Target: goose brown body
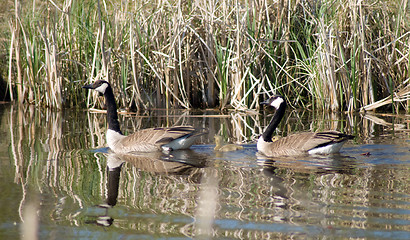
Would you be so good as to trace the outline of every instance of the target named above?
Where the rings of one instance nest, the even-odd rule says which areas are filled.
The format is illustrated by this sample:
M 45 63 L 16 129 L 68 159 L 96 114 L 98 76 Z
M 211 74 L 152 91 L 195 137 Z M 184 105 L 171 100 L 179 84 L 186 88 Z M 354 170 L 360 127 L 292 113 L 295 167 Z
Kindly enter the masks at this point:
M 276 111 L 270 123 L 258 141 L 257 146 L 258 151 L 268 157 L 291 156 L 306 154 L 329 154 L 339 152 L 343 145 L 346 141 L 354 137 L 337 131 L 311 132 L 306 132 L 294 134 L 272 141 L 272 137 L 273 133 L 283 116 L 286 108 L 286 102 L 282 96 L 277 95 L 270 98 L 266 101 L 261 103 L 274 107 Z
M 205 133 L 196 131 L 196 129 L 190 126 L 177 126 L 173 127 L 149 128 L 140 130 L 128 136 L 121 135 L 115 132 L 107 131 L 107 142 L 109 146 L 113 151 L 118 153 L 141 152 L 149 152 L 165 150 L 170 150 L 187 149 L 193 144 L 197 137 Z
M 258 150 L 267 156 L 273 157 L 302 155 L 308 153 L 314 154 L 316 149 L 321 147 L 330 146 L 334 146 L 326 152 L 326 150 L 316 153 L 322 154 L 326 154 L 338 152 L 348 138 L 342 133 L 335 131 L 328 131 L 326 132 L 320 132 L 316 133 L 306 132 L 294 134 L 286 137 L 280 138 L 274 142 L 270 142 L 258 141 Z

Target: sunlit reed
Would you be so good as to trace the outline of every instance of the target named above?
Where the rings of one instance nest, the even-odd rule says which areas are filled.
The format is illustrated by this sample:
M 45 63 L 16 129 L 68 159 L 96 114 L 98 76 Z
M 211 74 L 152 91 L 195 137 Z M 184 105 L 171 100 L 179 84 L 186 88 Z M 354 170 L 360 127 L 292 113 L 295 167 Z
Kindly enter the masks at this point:
M 38 3 L 30 2 L 21 7 L 19 0 L 15 2 L 15 17 L 10 24 L 9 84 L 18 94 L 10 94 L 15 100 L 58 108 L 96 103 L 96 94 L 86 97 L 80 86 L 85 83 L 97 79 L 106 79 L 112 83 L 121 107 L 141 110 L 154 107 L 211 108 L 258 109 L 258 99 L 277 93 L 285 95 L 292 106 L 301 106 L 315 109 L 356 111 L 370 109 L 365 107 L 390 96 L 395 110 L 408 109 L 409 91 L 408 85 L 410 61 L 410 30 L 407 0 L 383 1 L 375 3 L 371 0 L 307 1 L 270 2 L 265 0 L 259 1 L 196 1 L 188 4 L 178 1 L 145 2 L 63 1 Z

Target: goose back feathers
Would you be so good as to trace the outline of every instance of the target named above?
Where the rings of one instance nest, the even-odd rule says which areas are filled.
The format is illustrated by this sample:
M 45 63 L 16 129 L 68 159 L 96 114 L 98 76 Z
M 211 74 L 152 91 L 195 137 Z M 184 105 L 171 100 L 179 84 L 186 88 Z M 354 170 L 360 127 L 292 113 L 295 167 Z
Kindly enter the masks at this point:
M 109 129 L 107 132 L 107 143 L 111 150 L 118 153 L 141 152 L 150 152 L 164 150 L 173 150 L 186 149 L 193 145 L 198 136 L 205 134 L 203 132 L 199 132 L 194 128 L 190 126 L 175 126 L 177 127 L 161 128 L 151 128 L 140 130 L 130 135 L 126 136 Z

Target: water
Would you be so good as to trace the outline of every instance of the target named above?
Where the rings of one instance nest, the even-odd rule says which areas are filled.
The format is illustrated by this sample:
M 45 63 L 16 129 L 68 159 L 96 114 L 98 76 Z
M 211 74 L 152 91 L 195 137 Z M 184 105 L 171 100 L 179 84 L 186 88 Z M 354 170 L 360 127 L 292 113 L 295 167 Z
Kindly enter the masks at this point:
M 29 107 L 21 108 L 8 104 L 0 106 L 0 190 L 0 239 L 20 239 L 24 232 L 28 239 L 103 239 L 184 239 L 195 238 L 232 239 L 319 238 L 410 239 L 410 162 L 409 117 L 404 115 L 354 115 L 320 114 L 309 112 L 289 111 L 280 127 L 279 135 L 286 135 L 292 132 L 331 129 L 342 130 L 357 136 L 354 141 L 348 142 L 339 154 L 327 156 L 306 156 L 294 158 L 267 159 L 256 154 L 255 140 L 270 119 L 254 113 L 231 113 L 223 115 L 216 112 L 155 111 L 141 116 L 120 114 L 123 131 L 127 134 L 139 128 L 180 124 L 190 124 L 210 131 L 191 150 L 174 152 L 170 154 L 141 154 L 133 157 L 108 154 L 105 145 L 105 114 L 71 110 L 56 112 Z M 223 135 L 225 141 L 241 143 L 245 149 L 236 152 L 218 153 L 213 151 L 213 138 L 215 134 Z

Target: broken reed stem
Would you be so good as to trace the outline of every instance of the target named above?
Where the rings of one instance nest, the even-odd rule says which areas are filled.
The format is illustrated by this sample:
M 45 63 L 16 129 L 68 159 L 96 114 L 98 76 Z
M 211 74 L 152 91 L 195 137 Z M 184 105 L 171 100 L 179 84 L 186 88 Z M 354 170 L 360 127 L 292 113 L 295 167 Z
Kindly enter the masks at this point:
M 17 91 L 16 99 L 57 108 L 81 104 L 100 104 L 94 94 L 84 99 L 85 94 L 80 87 L 84 82 L 104 78 L 113 84 L 121 106 L 141 110 L 154 107 L 165 107 L 201 108 L 210 107 L 244 109 L 258 107 L 254 99 L 266 98 L 275 93 L 285 95 L 291 106 L 299 106 L 336 111 L 345 110 L 354 111 L 400 91 L 405 87 L 402 83 L 409 79 L 410 17 L 405 14 L 408 5 L 405 0 L 383 1 L 376 5 L 367 0 L 363 1 L 352 0 L 320 1 L 315 5 L 311 1 L 291 2 L 285 4 L 251 1 L 244 5 L 236 1 L 197 1 L 193 3 L 169 2 L 162 4 L 114 2 L 110 5 L 100 6 L 100 2 L 64 1 L 61 8 L 58 3 L 39 4 L 31 15 L 24 11 L 24 21 L 20 20 L 19 1 L 16 0 L 15 20 L 10 24 L 11 42 L 9 68 L 9 85 Z M 26 31 L 25 42 L 19 40 Z M 29 29 L 46 29 L 42 31 L 33 31 Z M 47 16 L 35 15 L 46 12 Z M 36 59 L 30 60 L 36 52 Z M 39 11 L 47 7 L 49 11 Z

